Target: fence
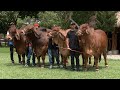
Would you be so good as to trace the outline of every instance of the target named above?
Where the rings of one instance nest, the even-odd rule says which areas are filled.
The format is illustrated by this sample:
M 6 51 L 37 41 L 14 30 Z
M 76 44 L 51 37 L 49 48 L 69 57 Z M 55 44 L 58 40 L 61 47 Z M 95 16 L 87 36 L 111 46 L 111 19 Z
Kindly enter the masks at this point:
M 0 39 L 0 44 L 1 48 L 3 46 L 8 46 L 8 40 L 4 39 L 6 38 L 1 38 L 3 39 Z

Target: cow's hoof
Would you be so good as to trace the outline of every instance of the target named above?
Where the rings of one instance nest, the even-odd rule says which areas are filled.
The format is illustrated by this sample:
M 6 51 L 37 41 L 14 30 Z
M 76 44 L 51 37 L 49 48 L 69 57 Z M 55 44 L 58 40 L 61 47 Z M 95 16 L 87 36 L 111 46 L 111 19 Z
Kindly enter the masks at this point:
M 92 64 L 89 64 L 90 67 Z
M 87 68 L 84 68 L 84 71 L 87 71 Z
M 96 69 L 96 71 L 99 71 L 99 69 Z
M 38 64 L 37 66 L 40 67 L 42 66 Z
M 105 67 L 108 67 L 108 65 L 105 65 Z
M 64 69 L 66 69 L 66 66 L 63 66 Z
M 63 65 L 60 65 L 60 68 L 63 68 Z
M 41 68 L 45 68 L 44 64 L 43 66 L 42 64 Z

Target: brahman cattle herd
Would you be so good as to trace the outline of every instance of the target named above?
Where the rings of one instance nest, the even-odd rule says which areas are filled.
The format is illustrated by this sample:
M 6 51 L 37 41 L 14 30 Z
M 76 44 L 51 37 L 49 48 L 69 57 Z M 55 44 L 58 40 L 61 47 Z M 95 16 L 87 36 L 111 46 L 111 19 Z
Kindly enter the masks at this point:
M 37 59 L 37 65 L 41 67 L 42 66 L 44 67 L 45 65 L 45 58 L 47 53 L 49 38 L 53 37 L 52 38 L 52 42 L 57 44 L 58 45 L 61 58 L 61 63 L 64 67 L 65 68 L 67 67 L 66 63 L 70 54 L 70 49 L 67 49 L 66 38 L 66 36 L 70 29 L 64 30 L 59 26 L 54 26 L 50 28 L 52 29 L 42 28 L 41 27 L 35 28 L 34 25 L 27 25 L 19 29 L 17 29 L 15 25 L 11 25 L 8 31 L 9 31 L 10 35 L 6 37 L 8 38 L 6 39 L 12 39 L 14 43 L 14 46 L 18 55 L 19 62 L 24 65 L 25 63 L 26 46 L 26 42 L 29 41 L 31 41 L 33 46 L 33 50 Z M 81 66 L 86 70 L 89 68 L 88 61 L 89 59 L 89 64 L 91 64 L 91 58 L 93 55 L 94 59 L 94 63 L 93 65 L 97 71 L 99 69 L 98 65 L 100 58 L 101 60 L 101 55 L 103 55 L 106 67 L 108 66 L 107 57 L 107 46 L 108 40 L 107 42 L 107 37 L 106 33 L 102 30 L 99 29 L 95 30 L 93 30 L 95 29 L 88 24 L 86 23 L 81 25 L 80 25 L 76 34 L 78 36 L 79 40 L 79 45 L 81 49 L 80 51 L 79 51 L 82 57 L 83 63 Z M 40 56 L 42 59 L 42 64 L 40 62 Z M 21 61 L 21 57 L 22 55 L 22 59 Z

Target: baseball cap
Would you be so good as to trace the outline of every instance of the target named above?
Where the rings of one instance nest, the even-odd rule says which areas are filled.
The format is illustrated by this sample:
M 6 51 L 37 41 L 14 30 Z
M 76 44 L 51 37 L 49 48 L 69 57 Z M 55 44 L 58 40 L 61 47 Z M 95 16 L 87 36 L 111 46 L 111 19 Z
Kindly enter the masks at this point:
M 75 25 L 75 23 L 73 22 L 71 22 L 70 25 Z

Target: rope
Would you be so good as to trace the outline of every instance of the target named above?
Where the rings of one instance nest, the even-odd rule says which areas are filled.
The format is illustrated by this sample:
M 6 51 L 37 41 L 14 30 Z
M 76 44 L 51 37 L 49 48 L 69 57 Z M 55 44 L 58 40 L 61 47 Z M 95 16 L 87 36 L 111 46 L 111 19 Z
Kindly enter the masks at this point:
M 80 53 L 84 53 L 76 50 L 74 50 L 70 49 L 57 46 L 56 47 L 69 50 L 72 51 Z

